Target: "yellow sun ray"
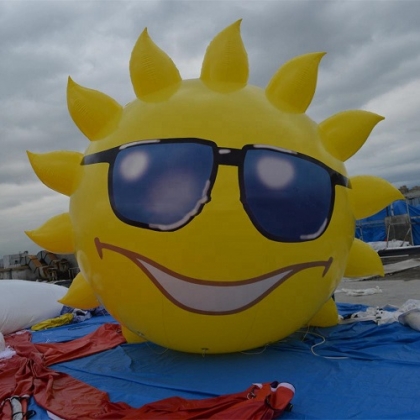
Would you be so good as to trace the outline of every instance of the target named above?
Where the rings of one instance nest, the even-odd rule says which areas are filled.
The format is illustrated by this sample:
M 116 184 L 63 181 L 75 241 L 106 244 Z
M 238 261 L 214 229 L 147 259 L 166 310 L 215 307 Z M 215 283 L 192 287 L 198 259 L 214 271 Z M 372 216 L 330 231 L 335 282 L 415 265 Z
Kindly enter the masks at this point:
M 380 258 L 377 252 L 368 244 L 358 239 L 354 239 L 348 258 L 344 276 L 352 278 L 378 275 L 379 276 L 384 276 L 384 269 Z
M 181 81 L 181 77 L 178 70 L 170 57 L 154 43 L 145 29 L 140 36 L 133 49 L 129 65 L 132 84 L 137 97 L 146 100 L 149 95 L 167 88 L 178 86 Z
M 366 111 L 360 110 L 349 110 L 334 115 L 319 124 L 320 129 L 323 135 L 323 143 L 329 152 L 338 159 L 344 162 L 356 153 L 363 145 L 373 129 L 378 122 L 384 119 L 382 116 Z
M 90 309 L 95 308 L 100 305 L 100 303 L 97 298 L 92 289 L 86 280 L 81 273 L 78 273 L 76 277 L 73 280 L 70 286 L 68 291 L 64 297 L 59 300 L 59 302 L 67 306 L 73 307 L 86 310 Z
M 75 252 L 74 239 L 74 231 L 70 219 L 69 213 L 65 213 L 58 215 L 51 218 L 41 226 L 33 231 L 24 231 L 30 239 L 42 248 L 51 252 L 59 254 L 73 253 Z
M 330 327 L 336 325 L 338 321 L 339 317 L 338 310 L 333 298 L 330 298 L 321 308 L 311 319 L 308 323 L 308 326 L 321 327 Z
M 64 151 L 58 151 L 41 154 L 32 153 L 28 151 L 27 154 L 32 167 L 39 179 L 48 187 L 67 196 L 71 196 L 76 189 L 79 180 L 81 176 L 81 168 L 80 164 L 84 155 L 78 152 Z
M 217 35 L 212 41 L 208 47 L 203 61 L 200 79 L 206 83 L 210 88 L 226 90 L 228 84 L 233 84 L 238 89 L 246 85 L 249 73 L 247 53 L 243 44 L 240 34 L 240 28 L 241 20 L 240 20 L 229 26 Z
M 405 200 L 405 199 L 401 192 L 384 179 L 378 177 L 367 175 L 359 175 L 351 178 L 352 189 L 350 195 L 350 202 L 356 221 L 373 215 L 383 209 L 394 201 L 399 200 Z
M 77 126 L 90 141 L 95 141 L 103 138 L 115 129 L 122 114 L 122 106 L 118 104 L 115 100 L 105 94 L 95 90 L 82 87 L 76 83 L 69 77 L 67 88 L 67 104 L 70 115 Z
M 276 107 L 287 112 L 296 113 L 304 113 L 312 101 L 316 87 L 319 63 L 325 54 L 324 52 L 315 52 L 296 57 L 283 65 L 273 76 L 266 88 L 266 96 Z

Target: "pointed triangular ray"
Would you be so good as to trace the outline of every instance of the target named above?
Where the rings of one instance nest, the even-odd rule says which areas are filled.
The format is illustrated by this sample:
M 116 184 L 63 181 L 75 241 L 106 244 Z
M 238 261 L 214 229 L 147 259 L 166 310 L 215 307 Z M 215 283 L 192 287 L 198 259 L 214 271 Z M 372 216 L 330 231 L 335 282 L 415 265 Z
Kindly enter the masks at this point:
M 323 142 L 328 151 L 335 157 L 343 162 L 355 154 L 364 144 L 374 127 L 379 121 L 384 120 L 382 116 L 370 112 L 359 110 L 352 110 L 338 113 L 330 117 L 321 123 L 319 125 L 322 135 Z
M 362 219 L 370 216 L 378 212 L 383 209 L 394 201 L 399 200 L 405 200 L 405 198 L 400 191 L 387 181 L 379 177 L 363 175 L 353 177 L 350 179 L 352 187 L 349 195 L 352 208 L 356 220 Z
M 311 319 L 308 324 L 309 326 L 326 327 L 337 325 L 339 320 L 338 310 L 334 301 L 331 297 L 321 308 Z
M 69 76 L 67 90 L 67 103 L 69 112 L 76 125 L 87 138 L 92 141 L 98 140 L 108 135 L 114 131 L 122 114 L 122 107 L 113 99 L 107 95 L 96 90 L 86 88 L 75 83 Z
M 178 85 L 181 81 L 179 72 L 171 58 L 153 42 L 145 28 L 137 41 L 132 52 L 129 66 L 132 84 L 137 97 L 144 100 L 148 95 L 165 89 L 169 87 Z
M 237 89 L 246 85 L 249 73 L 247 52 L 246 51 L 240 33 L 240 26 L 241 20 L 238 21 L 229 26 L 222 31 L 212 40 L 207 49 L 203 62 L 200 78 L 212 88 L 218 87 L 219 88 L 223 87 L 223 84 L 237 84 Z
M 64 213 L 53 217 L 46 222 L 40 227 L 34 230 L 25 232 L 29 238 L 43 249 L 59 254 L 73 253 L 75 251 L 74 242 L 73 230 L 70 219 L 69 213 Z
M 353 278 L 371 276 L 384 276 L 384 270 L 381 259 L 375 250 L 368 244 L 356 238 L 354 241 L 350 250 L 344 275 L 346 277 Z
M 272 104 L 278 108 L 287 112 L 298 113 L 304 113 L 310 104 L 315 92 L 317 80 L 318 68 L 320 61 L 325 54 L 322 52 L 315 52 L 296 57 L 284 64 L 274 75 L 270 81 L 266 89 L 266 95 Z
M 28 158 L 34 171 L 40 180 L 48 187 L 67 196 L 72 195 L 76 188 L 81 175 L 81 168 L 80 164 L 84 155 L 78 152 L 64 151 L 58 151 L 41 154 L 37 154 L 27 151 Z
M 67 306 L 86 310 L 91 309 L 98 307 L 100 303 L 97 299 L 92 289 L 86 280 L 81 273 L 78 273 L 76 277 L 74 278 L 68 291 L 64 297 L 59 300 L 59 302 Z

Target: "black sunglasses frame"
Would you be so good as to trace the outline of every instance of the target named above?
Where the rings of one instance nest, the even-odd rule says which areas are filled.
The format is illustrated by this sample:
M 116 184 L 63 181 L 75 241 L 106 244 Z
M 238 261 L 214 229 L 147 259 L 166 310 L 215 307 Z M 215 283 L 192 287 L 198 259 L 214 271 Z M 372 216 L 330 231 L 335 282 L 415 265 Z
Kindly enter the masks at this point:
M 240 200 L 247 214 L 255 228 L 264 236 L 271 240 L 279 242 L 304 242 L 316 239 L 322 235 L 326 230 L 331 219 L 335 200 L 335 186 L 342 186 L 347 188 L 351 188 L 350 180 L 345 176 L 329 167 L 322 162 L 310 156 L 297 152 L 266 145 L 245 145 L 242 149 L 220 147 L 213 141 L 195 138 L 165 139 L 136 141 L 89 155 L 84 156 L 80 165 L 90 165 L 100 163 L 107 163 L 111 166 L 108 172 L 108 187 L 111 205 L 113 211 L 119 219 L 128 224 L 134 226 L 164 232 L 168 232 L 177 230 L 183 227 L 187 224 L 195 217 L 200 214 L 205 204 L 211 200 L 211 192 L 217 176 L 218 166 L 221 165 L 238 167 L 238 172 L 240 195 Z M 122 150 L 141 145 L 159 144 L 162 143 L 188 143 L 201 144 L 212 147 L 213 155 L 213 165 L 209 180 L 208 200 L 201 204 L 195 215 L 189 219 L 183 224 L 173 229 L 164 230 L 152 227 L 149 224 L 129 219 L 122 215 L 117 209 L 113 202 L 113 166 L 118 153 Z M 290 240 L 272 234 L 261 227 L 247 203 L 246 194 L 246 189 L 244 183 L 244 162 L 246 154 L 249 150 L 259 150 L 257 149 L 270 150 L 286 155 L 291 155 L 310 162 L 323 168 L 329 175 L 331 182 L 331 200 L 327 222 L 325 226 L 318 236 L 310 239 Z

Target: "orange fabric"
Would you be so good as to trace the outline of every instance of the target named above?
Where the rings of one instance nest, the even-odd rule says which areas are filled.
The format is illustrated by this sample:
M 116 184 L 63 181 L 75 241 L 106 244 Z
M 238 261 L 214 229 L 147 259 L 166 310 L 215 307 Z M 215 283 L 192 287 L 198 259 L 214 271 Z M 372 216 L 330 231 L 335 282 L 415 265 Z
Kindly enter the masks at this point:
M 92 333 L 78 339 L 66 343 L 35 344 L 30 342 L 31 335 L 27 331 L 5 337 L 6 344 L 15 350 L 17 354 L 9 360 L 0 361 L 1 380 L 0 385 L 0 403 L 13 396 L 33 396 L 37 404 L 47 410 L 57 415 L 62 416 L 69 420 L 76 419 L 100 418 L 108 413 L 120 413 L 132 407 L 124 403 L 114 403 L 110 402 L 107 394 L 66 374 L 54 371 L 48 368 L 49 365 L 93 354 L 116 346 L 125 342 L 119 326 L 114 324 L 104 324 Z M 10 419 L 7 412 L 9 403 L 0 407 L 0 420 Z
M 27 331 L 5 337 L 7 345 L 13 348 L 17 354 L 9 360 L 0 361 L 0 420 L 10 419 L 10 406 L 6 400 L 12 396 L 33 396 L 37 404 L 52 413 L 67 420 L 110 419 L 161 419 L 170 420 L 175 419 L 190 420 L 207 418 L 218 419 L 246 418 L 251 420 L 276 418 L 287 408 L 294 395 L 294 388 L 276 384 L 254 385 L 242 392 L 202 400 L 188 400 L 178 397 L 173 397 L 134 408 L 123 402 L 111 403 L 107 394 L 66 374 L 48 369 L 49 365 L 93 354 L 116 346 L 125 342 L 119 326 L 114 324 L 104 324 L 94 332 L 86 336 L 69 342 L 45 344 L 35 344 L 30 342 L 31 335 Z
M 239 393 L 223 395 L 218 397 L 196 400 L 188 400 L 177 397 L 173 397 L 145 405 L 131 414 L 127 414 L 124 418 L 134 420 L 141 418 L 143 420 L 165 419 L 170 420 L 197 420 L 202 419 L 227 420 L 236 419 L 259 420 L 265 420 L 277 418 L 285 411 L 291 407 L 290 402 L 294 395 L 294 390 L 281 385 L 276 389 L 272 389 L 269 383 L 264 383 L 261 388 L 254 385 L 244 391 Z

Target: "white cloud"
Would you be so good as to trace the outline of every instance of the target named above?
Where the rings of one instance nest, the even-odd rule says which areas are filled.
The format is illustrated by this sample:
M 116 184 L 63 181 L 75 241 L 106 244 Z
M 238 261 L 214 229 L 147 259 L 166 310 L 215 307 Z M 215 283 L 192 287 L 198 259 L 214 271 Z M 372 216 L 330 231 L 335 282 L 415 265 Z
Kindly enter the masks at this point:
M 420 184 L 420 168 L 419 164 L 420 152 L 420 146 L 416 140 L 420 135 L 420 128 L 418 124 L 418 112 L 420 108 L 420 98 L 417 93 L 420 89 L 420 78 L 396 87 L 369 101 L 363 108 L 367 110 L 373 110 L 377 113 L 387 117 L 374 130 L 364 147 L 354 157 L 350 159 L 347 165 L 351 174 L 371 173 L 373 171 L 377 175 L 385 178 L 398 186 L 406 184 L 412 186 Z

